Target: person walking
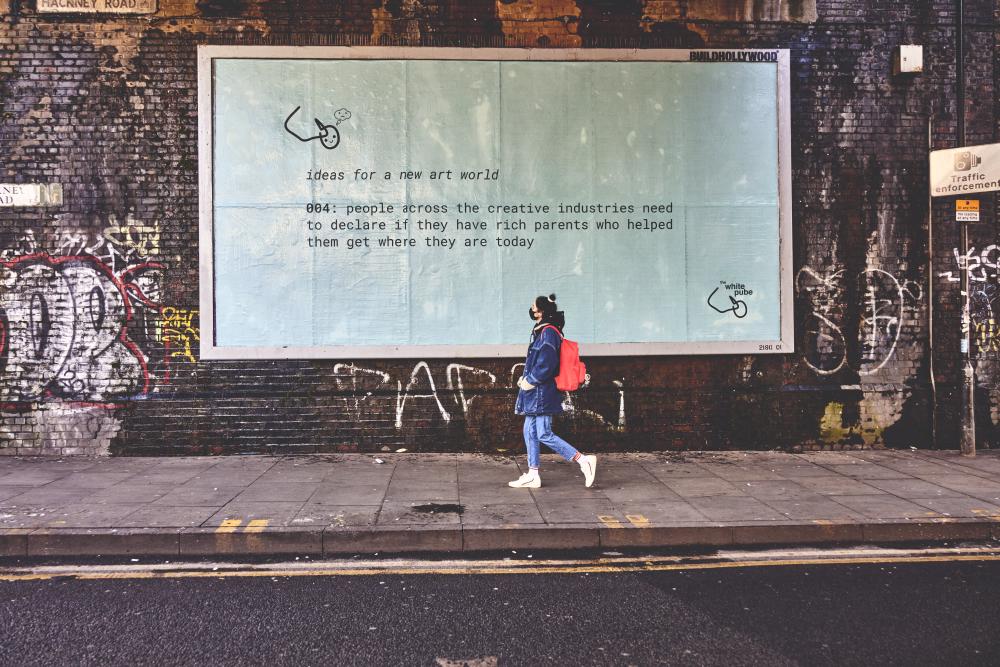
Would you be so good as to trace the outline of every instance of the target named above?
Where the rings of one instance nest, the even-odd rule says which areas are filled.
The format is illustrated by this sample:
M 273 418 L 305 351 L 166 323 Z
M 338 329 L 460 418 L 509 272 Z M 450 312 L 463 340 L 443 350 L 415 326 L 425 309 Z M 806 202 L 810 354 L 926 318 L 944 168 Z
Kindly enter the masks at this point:
M 576 461 L 584 475 L 586 487 L 590 488 L 595 479 L 597 462 L 595 455 L 584 455 L 552 431 L 552 416 L 563 412 L 562 399 L 555 383 L 555 378 L 559 371 L 560 348 L 563 338 L 562 333 L 565 323 L 564 313 L 558 310 L 555 294 L 536 297 L 528 311 L 534 322 L 522 377 L 518 381 L 519 391 L 515 407 L 516 414 L 525 416 L 523 433 L 526 445 L 529 470 L 516 480 L 509 482 L 509 486 L 517 488 L 538 488 L 542 485 L 539 470 L 539 458 L 540 442 L 569 461 Z

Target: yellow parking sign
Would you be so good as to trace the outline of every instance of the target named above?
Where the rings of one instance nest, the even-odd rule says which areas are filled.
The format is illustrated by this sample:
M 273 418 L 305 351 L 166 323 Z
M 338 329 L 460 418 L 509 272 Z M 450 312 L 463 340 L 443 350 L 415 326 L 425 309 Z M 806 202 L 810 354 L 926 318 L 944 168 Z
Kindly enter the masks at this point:
M 980 222 L 980 200 L 957 199 L 956 202 L 956 221 L 963 222 Z

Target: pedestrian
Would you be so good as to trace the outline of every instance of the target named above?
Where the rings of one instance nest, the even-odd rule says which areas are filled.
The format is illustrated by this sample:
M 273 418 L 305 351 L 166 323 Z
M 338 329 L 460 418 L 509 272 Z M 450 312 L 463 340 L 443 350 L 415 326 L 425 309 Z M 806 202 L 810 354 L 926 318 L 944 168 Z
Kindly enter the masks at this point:
M 519 479 L 509 482 L 509 486 L 517 488 L 539 488 L 541 484 L 539 469 L 539 443 L 543 444 L 569 461 L 576 461 L 584 475 L 586 488 L 592 486 L 596 473 L 596 456 L 583 454 L 552 432 L 552 416 L 562 413 L 562 398 L 554 380 L 559 371 L 560 349 L 565 321 L 564 313 L 558 310 L 555 294 L 536 297 L 529 310 L 530 317 L 534 322 L 522 377 L 518 381 L 519 391 L 515 407 L 516 414 L 525 416 L 523 433 L 526 445 L 529 469 Z

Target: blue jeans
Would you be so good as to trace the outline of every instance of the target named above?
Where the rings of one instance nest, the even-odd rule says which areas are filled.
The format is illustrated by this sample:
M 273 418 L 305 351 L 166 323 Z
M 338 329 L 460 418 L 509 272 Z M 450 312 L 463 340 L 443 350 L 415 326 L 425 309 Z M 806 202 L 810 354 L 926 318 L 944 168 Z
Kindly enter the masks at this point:
M 579 453 L 574 447 L 554 434 L 551 429 L 552 421 L 552 415 L 527 415 L 524 421 L 524 435 L 527 451 L 529 468 L 535 469 L 539 468 L 539 443 L 545 444 L 549 448 L 567 460 L 571 460 Z

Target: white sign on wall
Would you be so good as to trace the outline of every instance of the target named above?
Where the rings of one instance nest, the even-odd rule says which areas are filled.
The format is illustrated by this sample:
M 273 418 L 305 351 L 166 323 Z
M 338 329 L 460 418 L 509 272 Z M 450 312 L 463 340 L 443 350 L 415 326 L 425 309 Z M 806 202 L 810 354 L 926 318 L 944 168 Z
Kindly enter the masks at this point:
M 930 152 L 930 178 L 931 194 L 935 197 L 961 195 L 980 192 L 1000 191 L 1000 144 L 987 144 L 935 151 Z
M 62 204 L 62 184 L 6 184 L 0 183 L 0 206 L 7 207 L 57 206 Z

